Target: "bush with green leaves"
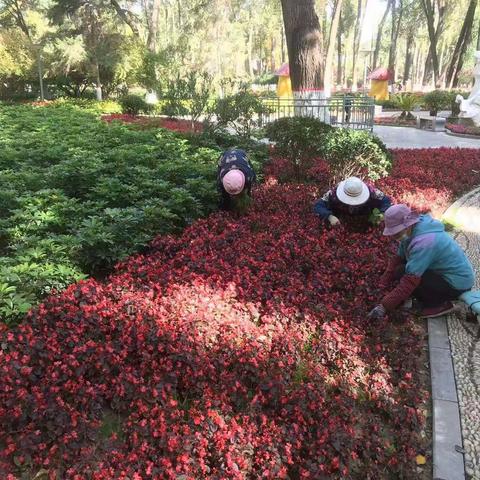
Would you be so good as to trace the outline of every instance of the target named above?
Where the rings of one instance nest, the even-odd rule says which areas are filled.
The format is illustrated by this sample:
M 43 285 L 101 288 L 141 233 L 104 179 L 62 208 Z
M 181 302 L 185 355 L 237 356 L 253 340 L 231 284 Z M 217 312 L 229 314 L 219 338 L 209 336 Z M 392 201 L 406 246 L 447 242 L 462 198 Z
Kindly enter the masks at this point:
M 402 111 L 400 118 L 412 119 L 416 118 L 411 113 L 415 108 L 418 104 L 418 99 L 415 95 L 408 93 L 400 93 L 391 98 L 398 109 Z
M 189 114 L 189 108 L 190 86 L 188 80 L 177 76 L 177 78 L 168 82 L 167 85 L 166 91 L 163 96 L 163 100 L 161 108 L 161 113 L 171 118 L 182 116 Z
M 122 107 L 119 102 L 112 100 L 104 100 L 100 101 L 96 100 L 80 98 L 60 98 L 55 100 L 50 103 L 49 107 L 75 107 L 82 110 L 94 113 L 98 115 L 105 114 L 111 114 L 122 113 Z
M 430 111 L 430 115 L 435 116 L 438 114 L 438 111 L 451 108 L 452 96 L 451 92 L 440 90 L 434 90 L 424 95 L 423 102 L 426 108 Z
M 120 123 L 107 124 L 99 120 L 96 112 L 67 104 L 41 107 L 23 106 L 0 106 L 0 268 L 0 316 L 7 322 L 17 321 L 26 309 L 54 289 L 59 290 L 88 274 L 104 274 L 119 260 L 145 247 L 154 236 L 163 233 L 174 233 L 216 209 L 218 198 L 215 184 L 217 160 L 221 150 L 219 146 L 194 145 L 180 135 L 164 130 L 136 130 Z
M 219 128 L 224 128 L 228 127 L 233 128 L 238 135 L 244 138 L 249 138 L 254 130 L 263 125 L 263 117 L 270 113 L 271 109 L 264 103 L 260 97 L 246 90 L 243 90 L 233 95 L 218 99 L 215 104 L 214 110 L 217 120 L 217 124 Z
M 394 99 L 392 98 L 384 100 L 375 100 L 375 104 L 383 107 L 383 109 L 388 110 L 395 110 L 398 108 L 396 103 Z
M 245 150 L 248 154 L 249 159 L 257 175 L 257 179 L 261 180 L 264 166 L 269 160 L 269 149 L 267 145 L 252 138 L 243 138 L 232 134 L 224 130 L 213 128 L 208 128 L 199 134 L 187 133 L 180 134 L 194 146 L 207 148 L 217 150 L 219 154 L 224 151 L 231 148 L 239 148 Z
M 149 113 L 152 107 L 148 104 L 145 101 L 141 96 L 137 95 L 130 94 L 119 98 L 119 102 L 122 109 L 122 113 L 126 114 L 137 115 L 140 113 Z
M 323 156 L 326 137 L 334 129 L 329 125 L 317 119 L 310 117 L 286 117 L 277 120 L 269 124 L 266 128 L 266 135 L 270 140 L 275 142 L 275 153 L 288 159 L 291 164 L 296 180 L 300 181 L 311 164 L 317 158 Z
M 335 128 L 325 137 L 324 153 L 324 157 L 328 164 L 331 174 L 333 183 L 337 183 L 346 178 L 352 176 L 357 176 L 375 181 L 387 175 L 392 167 L 392 156 L 382 141 L 374 135 L 366 131 L 339 128 Z

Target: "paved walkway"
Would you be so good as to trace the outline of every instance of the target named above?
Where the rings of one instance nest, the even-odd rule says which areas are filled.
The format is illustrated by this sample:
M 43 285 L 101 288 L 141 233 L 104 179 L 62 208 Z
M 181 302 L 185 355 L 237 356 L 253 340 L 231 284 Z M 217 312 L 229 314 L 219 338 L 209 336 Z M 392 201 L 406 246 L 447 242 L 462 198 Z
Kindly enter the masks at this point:
M 465 319 L 465 314 L 458 314 L 448 316 L 448 330 L 452 352 L 458 398 L 460 409 L 467 478 L 480 479 L 480 328 L 477 322 L 468 323 Z M 454 236 L 458 242 L 466 251 L 476 271 L 476 288 L 480 290 L 480 187 L 459 199 L 443 216 L 457 225 Z
M 373 131 L 377 135 L 381 138 L 388 148 L 436 148 L 441 147 L 480 148 L 480 139 L 471 139 L 454 136 L 441 132 L 434 132 L 422 130 L 414 128 L 404 127 L 395 127 L 375 125 Z

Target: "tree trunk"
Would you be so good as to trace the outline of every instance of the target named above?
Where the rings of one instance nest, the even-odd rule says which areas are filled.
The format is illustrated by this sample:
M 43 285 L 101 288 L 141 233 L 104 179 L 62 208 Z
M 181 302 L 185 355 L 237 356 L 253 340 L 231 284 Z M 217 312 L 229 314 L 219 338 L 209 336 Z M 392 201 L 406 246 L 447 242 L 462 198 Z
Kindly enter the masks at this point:
M 352 71 L 352 91 L 356 92 L 358 87 L 357 82 L 357 64 L 359 48 L 361 32 L 365 13 L 366 0 L 358 0 L 357 18 L 355 23 L 354 36 Z
M 336 83 L 337 85 L 341 85 L 342 81 L 342 41 L 343 23 L 341 14 L 340 12 L 339 24 L 339 28 L 337 34 L 337 68 Z
M 182 11 L 181 4 L 180 0 L 177 0 L 177 16 L 178 16 L 177 20 L 178 30 L 180 31 L 182 27 Z
M 396 79 L 395 62 L 396 64 L 396 52 L 399 32 L 403 14 L 403 1 L 401 0 L 399 2 L 398 9 L 396 5 L 396 0 L 392 0 L 392 27 L 390 47 L 389 51 L 389 55 L 388 68 L 391 73 L 394 83 Z
M 249 72 L 250 78 L 254 78 L 253 61 L 253 54 L 252 56 L 253 48 L 253 37 L 254 33 L 253 28 L 253 22 L 250 21 L 249 33 L 248 40 L 248 54 Z
M 328 46 L 325 64 L 325 95 L 327 98 L 330 97 L 331 91 L 333 64 L 336 37 L 339 30 L 339 24 L 340 14 L 342 7 L 342 0 L 336 0 L 334 7 L 333 14 L 332 23 L 330 28 Z
M 434 25 L 435 19 L 434 7 L 430 0 L 421 0 L 422 7 L 426 17 L 430 44 L 430 48 L 429 48 L 433 71 L 434 82 L 435 86 L 438 86 L 439 78 L 439 63 L 437 51 L 437 44 L 439 32 L 443 29 L 443 18 L 445 10 L 445 6 L 439 8 L 439 22 L 436 30 Z M 428 56 L 427 61 L 428 63 Z
M 158 51 L 158 39 L 160 16 L 161 0 L 153 0 L 152 9 L 149 16 L 149 21 L 147 22 L 148 28 L 147 47 L 150 52 L 155 53 Z
M 377 69 L 377 64 L 379 56 L 380 50 L 383 31 L 384 26 L 391 6 L 391 0 L 387 0 L 387 4 L 386 9 L 378 27 L 376 40 L 373 61 L 373 70 Z
M 124 23 L 129 26 L 133 34 L 137 37 L 139 37 L 139 31 L 133 14 L 127 10 L 123 9 L 120 5 L 117 0 L 110 0 L 113 7 L 117 13 L 117 14 Z
M 446 74 L 446 86 L 450 88 L 456 87 L 458 84 L 458 76 L 463 66 L 464 56 L 470 42 L 477 3 L 477 0 L 470 0 L 470 2 L 464 22 L 453 53 L 451 61 Z
M 480 20 L 479 22 L 479 26 L 477 40 L 476 50 L 479 51 L 480 51 Z
M 289 57 L 290 73 L 293 91 L 300 97 L 308 92 L 319 93 L 324 89 L 322 40 L 319 21 L 314 8 L 314 0 L 282 0 L 282 7 L 288 53 Z
M 403 76 L 403 82 L 404 87 L 405 87 L 410 77 L 413 62 L 412 47 L 414 43 L 414 32 L 410 31 L 407 36 L 406 41 L 406 53 L 404 69 Z
M 99 64 L 97 60 L 95 65 L 96 69 L 96 98 L 98 101 L 102 101 L 102 87 L 101 82 Z
M 275 71 L 276 67 L 275 54 L 275 48 L 276 46 L 275 39 L 272 35 L 270 38 L 270 47 L 271 45 L 270 52 L 270 71 Z
M 38 74 L 39 78 L 40 94 L 40 100 L 43 102 L 45 99 L 44 93 L 43 74 L 43 63 L 41 47 L 38 47 Z
M 285 40 L 285 31 L 284 26 L 282 23 L 281 34 L 281 58 L 282 66 L 286 61 Z

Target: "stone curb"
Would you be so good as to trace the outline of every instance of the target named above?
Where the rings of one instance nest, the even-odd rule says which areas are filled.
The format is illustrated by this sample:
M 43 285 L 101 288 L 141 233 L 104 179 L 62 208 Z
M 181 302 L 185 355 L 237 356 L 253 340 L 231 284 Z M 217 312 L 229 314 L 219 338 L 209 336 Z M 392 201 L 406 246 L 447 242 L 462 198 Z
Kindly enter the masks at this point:
M 480 140 L 480 135 L 462 134 L 452 132 L 447 130 L 446 128 L 445 133 L 448 135 L 457 137 L 461 138 L 474 139 Z
M 445 317 L 428 319 L 429 350 L 432 387 L 433 431 L 433 480 L 465 480 L 465 469 L 459 407 L 457 395 L 456 385 L 448 332 L 447 321 Z
M 390 124 L 374 123 L 374 127 L 377 126 L 393 127 L 398 128 L 414 128 L 416 129 L 417 127 L 413 125 L 400 125 Z
M 472 196 L 477 196 L 480 192 L 480 187 L 478 187 L 468 192 L 462 196 L 447 208 L 442 216 L 442 220 L 450 221 L 454 226 L 454 230 L 461 230 L 464 226 L 462 219 L 457 218 L 457 213 Z M 471 222 L 471 219 L 464 219 L 469 223 Z

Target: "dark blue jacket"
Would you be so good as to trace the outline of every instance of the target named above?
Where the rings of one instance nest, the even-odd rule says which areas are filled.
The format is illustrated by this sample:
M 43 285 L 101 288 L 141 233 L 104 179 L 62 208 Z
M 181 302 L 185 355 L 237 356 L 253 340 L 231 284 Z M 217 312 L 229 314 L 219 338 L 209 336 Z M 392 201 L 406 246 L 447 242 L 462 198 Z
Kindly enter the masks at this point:
M 330 215 L 339 216 L 345 215 L 358 216 L 363 216 L 368 217 L 376 207 L 381 212 L 385 212 L 391 205 L 391 199 L 382 192 L 374 187 L 369 185 L 370 196 L 366 203 L 356 206 L 352 206 L 345 204 L 339 200 L 336 194 L 336 188 L 328 191 L 315 205 L 314 208 L 315 213 L 323 220 L 327 220 Z

